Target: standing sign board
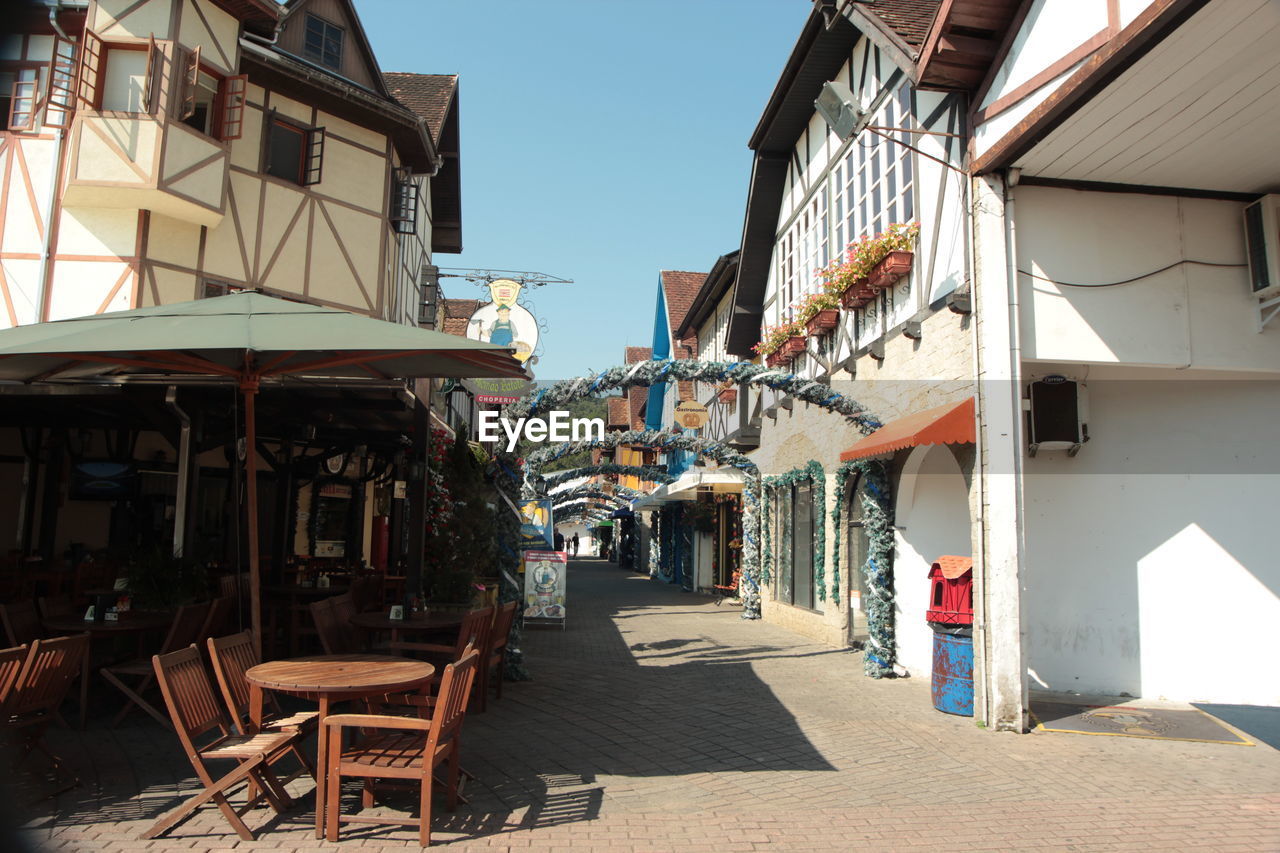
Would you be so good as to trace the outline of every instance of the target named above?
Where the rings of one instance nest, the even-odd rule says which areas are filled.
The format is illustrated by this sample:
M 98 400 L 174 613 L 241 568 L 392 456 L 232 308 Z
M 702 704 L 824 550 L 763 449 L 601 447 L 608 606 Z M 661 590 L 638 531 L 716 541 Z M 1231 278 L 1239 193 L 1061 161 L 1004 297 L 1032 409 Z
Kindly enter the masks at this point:
M 524 616 L 526 624 L 532 622 L 564 626 L 567 559 L 565 551 L 531 550 L 524 553 L 525 577 L 525 607 Z
M 553 545 L 552 498 L 525 501 L 521 505 L 521 549 L 550 549 Z

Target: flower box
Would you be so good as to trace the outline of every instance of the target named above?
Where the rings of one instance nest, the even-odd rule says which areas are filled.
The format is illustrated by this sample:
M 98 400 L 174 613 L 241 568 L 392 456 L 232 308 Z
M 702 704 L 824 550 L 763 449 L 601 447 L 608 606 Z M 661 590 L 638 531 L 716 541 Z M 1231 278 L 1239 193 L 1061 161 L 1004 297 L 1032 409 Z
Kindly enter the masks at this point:
M 860 278 L 848 287 L 841 295 L 841 305 L 846 308 L 860 308 L 876 295 L 877 291 L 869 285 L 868 278 Z
M 788 339 L 781 349 L 782 353 L 797 354 L 804 352 L 807 347 L 807 339 L 802 335 L 794 335 Z
M 900 278 L 910 272 L 913 261 L 913 253 L 908 251 L 891 251 L 876 266 L 869 277 L 869 282 L 877 291 L 890 287 Z
M 736 401 L 737 395 L 737 389 L 723 389 L 718 392 L 717 398 L 720 403 L 732 403 Z
M 806 331 L 811 336 L 823 334 L 836 328 L 838 324 L 839 313 L 838 309 L 827 309 L 816 313 L 806 322 Z
M 783 359 L 782 351 L 775 351 L 765 356 L 765 362 L 767 367 L 778 367 L 788 362 Z

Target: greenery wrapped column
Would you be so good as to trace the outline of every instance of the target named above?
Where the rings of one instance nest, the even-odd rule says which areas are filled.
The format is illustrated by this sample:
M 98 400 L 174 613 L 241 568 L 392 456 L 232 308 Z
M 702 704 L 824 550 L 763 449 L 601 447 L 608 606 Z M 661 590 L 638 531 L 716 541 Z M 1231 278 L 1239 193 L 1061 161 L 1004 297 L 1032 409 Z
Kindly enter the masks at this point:
M 890 483 L 886 463 L 880 460 L 855 460 L 841 464 L 836 473 L 836 502 L 831 514 L 834 537 L 832 595 L 839 596 L 840 535 L 847 483 L 851 477 L 857 477 L 862 505 L 862 520 L 868 543 L 867 560 L 860 569 L 864 574 L 867 590 L 866 608 L 868 625 L 869 643 L 864 655 L 864 666 L 867 676 L 881 678 L 892 674 L 895 660 L 895 628 L 893 582 L 894 533 Z

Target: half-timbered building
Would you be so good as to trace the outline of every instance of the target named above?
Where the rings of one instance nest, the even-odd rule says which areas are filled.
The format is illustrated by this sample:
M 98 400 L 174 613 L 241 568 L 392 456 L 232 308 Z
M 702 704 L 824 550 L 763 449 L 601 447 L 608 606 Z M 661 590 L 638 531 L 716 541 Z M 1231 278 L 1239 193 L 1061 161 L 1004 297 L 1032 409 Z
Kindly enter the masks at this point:
M 0 83 L 4 128 L 0 132 L 0 327 L 190 300 L 246 289 L 401 323 L 435 327 L 439 291 L 432 254 L 461 251 L 457 76 L 383 72 L 349 0 L 57 0 L 26 5 L 0 44 Z M 378 433 L 387 437 L 388 460 L 422 396 L 404 382 L 372 390 L 332 390 L 327 400 L 285 405 L 277 411 L 287 421 L 263 466 L 279 478 L 279 496 L 261 519 L 279 563 L 293 554 L 316 555 L 318 491 L 293 486 L 291 457 L 316 444 L 344 448 L 329 476 L 347 480 L 348 533 L 328 550 L 354 561 L 370 558 L 374 517 L 400 514 L 401 497 L 376 493 L 369 477 Z M 0 536 L 22 549 L 60 555 L 73 539 L 91 550 L 118 538 L 104 506 L 60 498 L 57 468 L 67 453 L 66 421 L 29 402 L 8 409 L 4 425 L 29 430 L 5 429 L 3 474 L 30 485 L 0 495 Z M 141 435 L 128 450 L 164 474 L 173 414 L 161 406 L 118 406 L 99 409 L 98 422 L 85 424 L 72 456 L 103 456 L 114 426 Z M 173 484 L 163 475 L 153 485 L 159 531 L 173 530 Z M 218 473 L 192 489 L 213 501 L 229 470 L 219 453 L 197 462 Z M 187 541 L 228 523 L 214 514 L 188 519 Z M 63 425 L 40 434 L 41 419 Z M 211 420 L 205 445 L 218 440 Z

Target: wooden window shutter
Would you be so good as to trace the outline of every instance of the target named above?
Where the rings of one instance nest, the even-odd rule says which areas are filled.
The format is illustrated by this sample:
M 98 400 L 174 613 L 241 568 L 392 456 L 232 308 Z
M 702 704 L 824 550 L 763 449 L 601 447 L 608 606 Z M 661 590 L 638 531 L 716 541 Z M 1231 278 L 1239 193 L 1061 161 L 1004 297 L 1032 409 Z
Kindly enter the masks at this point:
M 146 69 L 143 80 L 142 105 L 144 113 L 154 114 L 158 99 L 155 94 L 158 82 L 157 78 L 163 59 L 163 55 L 156 43 L 153 34 L 149 34 L 148 41 Z
M 179 111 L 178 119 L 183 121 L 190 117 L 194 114 L 198 82 L 199 69 L 201 54 L 201 47 L 197 46 L 194 50 L 188 51 L 185 58 L 185 64 L 183 76 L 182 99 Z
M 307 186 L 318 184 L 322 179 L 322 171 L 325 131 L 323 127 L 311 128 L 307 133 L 301 184 Z
M 46 100 L 44 122 L 45 127 L 64 129 L 68 127 L 75 107 L 75 91 L 77 67 L 77 57 L 76 44 L 70 40 L 55 36 L 53 59 L 50 70 L 49 89 Z
M 241 139 L 243 129 L 243 119 L 247 90 L 247 75 L 235 75 L 225 78 L 222 85 L 221 122 L 221 131 L 218 137 L 224 141 Z
M 84 36 L 78 72 L 77 91 L 77 108 L 96 109 L 99 97 L 102 47 L 102 40 L 96 33 L 86 28 L 84 32 Z

